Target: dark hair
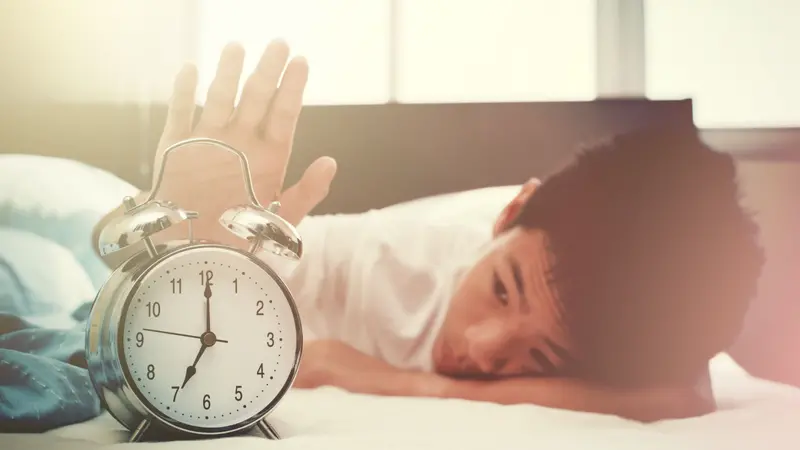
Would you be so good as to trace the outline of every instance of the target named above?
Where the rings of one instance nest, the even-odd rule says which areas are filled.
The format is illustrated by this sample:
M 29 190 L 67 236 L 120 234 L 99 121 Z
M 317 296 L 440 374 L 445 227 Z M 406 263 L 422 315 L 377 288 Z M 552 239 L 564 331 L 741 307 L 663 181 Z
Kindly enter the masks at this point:
M 695 381 L 715 354 L 725 350 L 737 337 L 750 302 L 755 294 L 765 256 L 758 243 L 758 226 L 740 205 L 733 157 L 714 151 L 702 142 L 694 128 L 644 129 L 620 135 L 581 151 L 574 162 L 545 181 L 522 209 L 513 224 L 544 231 L 552 262 L 550 280 L 561 307 L 567 331 L 577 352 L 573 372 L 578 376 L 601 382 L 627 386 Z

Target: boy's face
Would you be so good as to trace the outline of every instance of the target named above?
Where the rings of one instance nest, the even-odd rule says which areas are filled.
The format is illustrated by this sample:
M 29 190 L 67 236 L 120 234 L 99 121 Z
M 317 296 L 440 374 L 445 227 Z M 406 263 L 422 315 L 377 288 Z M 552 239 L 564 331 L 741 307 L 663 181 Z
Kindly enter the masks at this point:
M 437 372 L 452 376 L 476 377 L 531 374 L 546 375 L 556 373 L 567 361 L 569 348 L 556 299 L 547 282 L 549 266 L 544 234 L 538 231 L 514 227 L 508 230 L 508 225 L 522 205 L 533 192 L 537 183 L 528 183 L 502 213 L 496 224 L 494 239 L 475 263 L 464 275 L 457 286 L 444 322 L 433 348 L 434 367 Z

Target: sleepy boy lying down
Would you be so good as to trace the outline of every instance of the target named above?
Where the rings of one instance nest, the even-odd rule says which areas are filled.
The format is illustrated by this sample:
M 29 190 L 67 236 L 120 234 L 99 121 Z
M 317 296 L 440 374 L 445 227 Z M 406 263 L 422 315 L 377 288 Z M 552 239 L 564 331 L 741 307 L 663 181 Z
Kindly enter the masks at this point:
M 715 408 L 707 373 L 709 360 L 733 342 L 755 290 L 763 258 L 757 243 L 757 226 L 739 206 L 733 159 L 704 147 L 692 130 L 656 131 L 626 134 L 585 151 L 574 163 L 542 183 L 532 179 L 499 203 L 426 220 L 399 213 L 403 207 L 426 211 L 425 202 L 359 214 L 305 217 L 327 194 L 336 171 L 335 161 L 324 156 L 313 163 L 294 187 L 281 191 L 308 74 L 306 60 L 291 57 L 283 41 L 269 44 L 253 74 L 246 79 L 239 102 L 235 102 L 244 56 L 241 46 L 229 45 L 223 52 L 199 122 L 193 127 L 197 73 L 190 65 L 178 75 L 160 148 L 192 136 L 216 137 L 246 152 L 251 163 L 256 191 L 264 199 L 280 198 L 284 218 L 297 225 L 307 248 L 304 259 L 288 279 L 305 325 L 306 345 L 295 387 L 336 386 L 354 392 L 380 395 L 446 397 L 512 404 L 521 403 L 617 415 L 643 421 L 703 414 Z M 160 195 L 202 215 L 193 228 L 199 237 L 242 247 L 216 221 L 223 210 L 244 196 L 238 159 L 224 152 L 200 148 L 171 155 Z M 186 236 L 179 228 L 161 239 Z M 446 210 L 446 204 L 426 209 Z

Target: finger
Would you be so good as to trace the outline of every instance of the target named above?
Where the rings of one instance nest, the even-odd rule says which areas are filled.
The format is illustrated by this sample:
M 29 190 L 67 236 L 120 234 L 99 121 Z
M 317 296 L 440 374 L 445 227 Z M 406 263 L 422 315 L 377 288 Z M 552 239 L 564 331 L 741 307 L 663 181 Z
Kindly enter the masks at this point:
M 191 64 L 186 64 L 179 72 L 175 78 L 172 95 L 169 102 L 167 115 L 164 130 L 159 147 L 161 148 L 186 138 L 191 134 L 194 114 L 196 107 L 195 100 L 195 96 L 198 79 L 197 70 L 195 66 Z
M 289 57 L 289 47 L 283 40 L 275 40 L 270 43 L 265 50 L 254 71 L 247 80 L 243 88 L 239 104 L 236 110 L 234 120 L 241 126 L 245 128 L 251 128 L 255 131 L 257 126 L 261 123 L 268 111 L 270 103 L 278 88 L 278 84 Z
M 281 216 L 295 226 L 320 203 L 326 198 L 337 170 L 337 165 L 335 159 L 328 157 L 323 157 L 318 159 L 308 167 L 299 181 L 294 185 L 285 191 L 281 197 Z
M 231 43 L 224 48 L 221 54 L 215 76 L 209 87 L 205 104 L 201 119 L 201 125 L 212 128 L 220 128 L 227 125 L 233 110 L 244 60 L 244 49 L 239 43 Z
M 304 92 L 308 78 L 308 65 L 306 59 L 302 57 L 296 57 L 288 63 L 279 88 L 264 120 L 264 138 L 271 151 L 278 153 L 279 163 L 285 166 L 291 152 L 293 137 L 302 106 Z

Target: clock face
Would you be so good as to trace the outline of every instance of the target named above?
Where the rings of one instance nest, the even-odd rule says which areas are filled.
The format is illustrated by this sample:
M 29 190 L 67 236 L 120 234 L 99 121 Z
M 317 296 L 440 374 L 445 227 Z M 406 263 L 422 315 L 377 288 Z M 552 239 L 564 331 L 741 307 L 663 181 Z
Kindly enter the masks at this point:
M 144 276 L 123 312 L 120 335 L 121 360 L 135 389 L 153 412 L 185 429 L 197 431 L 222 431 L 235 428 L 255 417 L 260 417 L 284 391 L 296 367 L 298 344 L 297 323 L 294 309 L 281 285 L 267 271 L 244 255 L 220 247 L 198 247 L 181 251 L 156 266 Z

